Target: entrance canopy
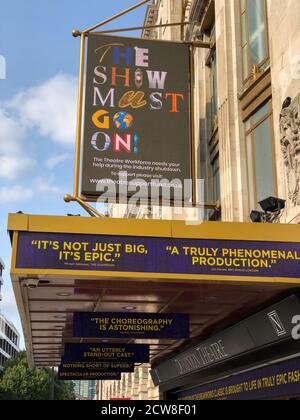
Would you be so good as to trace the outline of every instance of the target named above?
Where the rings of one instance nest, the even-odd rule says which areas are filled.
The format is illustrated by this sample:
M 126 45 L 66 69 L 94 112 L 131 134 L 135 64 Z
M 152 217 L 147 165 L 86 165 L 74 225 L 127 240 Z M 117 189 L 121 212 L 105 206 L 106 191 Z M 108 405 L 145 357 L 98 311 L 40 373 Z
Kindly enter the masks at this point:
M 8 227 L 12 241 L 12 255 L 11 276 L 25 335 L 26 346 L 31 364 L 39 367 L 60 365 L 65 343 L 106 343 L 108 339 L 78 338 L 73 337 L 73 317 L 75 312 L 107 312 L 187 314 L 190 318 L 190 339 L 178 340 L 155 339 L 111 339 L 108 343 L 137 344 L 150 344 L 151 364 L 156 365 L 194 343 L 206 338 L 216 331 L 225 328 L 291 294 L 300 286 L 300 227 L 296 225 L 280 225 L 207 222 L 199 225 L 187 225 L 183 222 L 67 217 L 33 216 L 17 214 L 9 216 Z

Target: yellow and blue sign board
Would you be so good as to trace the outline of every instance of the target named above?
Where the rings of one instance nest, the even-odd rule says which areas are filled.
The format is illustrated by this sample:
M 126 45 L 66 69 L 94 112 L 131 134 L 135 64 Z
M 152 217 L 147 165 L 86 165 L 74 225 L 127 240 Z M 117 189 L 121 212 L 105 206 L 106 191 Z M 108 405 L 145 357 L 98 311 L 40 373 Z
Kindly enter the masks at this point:
M 120 339 L 176 339 L 187 339 L 190 337 L 189 332 L 189 316 L 184 314 L 168 314 L 146 313 L 92 313 L 76 312 L 73 317 L 73 336 L 80 338 L 97 338 Z
M 197 225 L 188 225 L 184 222 L 139 220 L 53 217 L 45 216 L 10 215 L 8 228 L 13 235 L 12 275 L 19 277 L 30 276 L 55 276 L 59 278 L 100 278 L 114 281 L 115 278 L 160 281 L 168 280 L 179 281 L 199 281 L 240 283 L 272 283 L 296 285 L 300 283 L 300 226 L 294 225 L 208 222 Z
M 99 272 L 148 273 L 163 274 L 211 276 L 215 275 L 220 276 L 229 275 L 235 277 L 267 277 L 300 278 L 300 243 L 286 243 L 266 241 L 244 241 L 209 239 L 169 238 L 95 235 L 54 233 L 20 232 L 18 240 L 18 248 L 16 262 L 16 269 L 45 269 L 94 271 Z

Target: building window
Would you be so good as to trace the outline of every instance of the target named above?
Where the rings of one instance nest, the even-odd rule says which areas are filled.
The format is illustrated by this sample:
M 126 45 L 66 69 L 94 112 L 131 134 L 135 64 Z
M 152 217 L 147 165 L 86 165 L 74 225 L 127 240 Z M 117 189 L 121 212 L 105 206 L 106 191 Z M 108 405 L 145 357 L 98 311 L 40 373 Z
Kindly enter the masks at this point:
M 219 154 L 218 152 L 216 156 L 211 163 L 212 173 L 212 198 L 213 202 L 216 206 L 217 207 L 213 210 L 209 210 L 208 213 L 208 220 L 213 221 L 221 221 L 221 213 L 220 200 L 221 196 L 220 191 L 220 171 Z
M 210 128 L 213 136 L 218 127 L 218 94 L 217 71 L 217 65 L 216 42 L 216 38 L 215 25 L 213 25 L 207 36 L 208 36 L 210 44 L 214 46 L 209 52 L 206 58 L 206 65 L 210 68 L 209 75 L 209 90 L 210 112 Z
M 214 203 L 218 203 L 220 199 L 220 172 L 219 157 L 219 153 L 212 163 L 213 183 L 213 199 Z
M 243 67 L 243 78 L 246 82 L 250 77 L 259 72 L 260 68 L 265 64 L 269 57 L 268 40 L 267 17 L 266 0 L 240 0 L 241 8 L 242 45 Z
M 250 210 L 259 208 L 258 202 L 268 197 L 276 195 L 276 174 L 274 152 L 273 132 L 272 127 L 272 102 L 270 101 L 263 105 L 245 122 L 247 161 L 248 176 L 249 198 L 249 204 Z
M 208 145 L 208 152 L 210 156 L 209 183 L 210 190 L 209 195 L 209 202 L 217 207 L 214 209 L 207 209 L 206 219 L 214 221 L 221 220 L 220 195 L 220 176 L 219 153 L 218 121 L 218 83 L 217 62 L 216 39 L 216 31 L 215 22 L 211 22 L 210 29 L 205 32 L 207 38 L 212 46 L 206 57 L 206 65 L 209 69 L 208 75 L 207 104 L 207 123 Z
M 210 64 L 210 70 L 211 68 L 210 76 L 210 80 L 211 112 L 211 124 L 212 132 L 213 132 L 217 129 L 218 125 L 218 95 L 217 74 L 217 66 L 216 51 L 214 51 L 211 57 Z

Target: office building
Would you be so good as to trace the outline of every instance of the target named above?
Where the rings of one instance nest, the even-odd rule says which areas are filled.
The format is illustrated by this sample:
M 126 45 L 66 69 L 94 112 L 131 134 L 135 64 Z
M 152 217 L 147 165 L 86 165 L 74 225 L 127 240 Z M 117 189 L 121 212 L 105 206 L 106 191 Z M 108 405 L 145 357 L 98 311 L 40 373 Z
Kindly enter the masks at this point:
M 20 336 L 17 330 L 13 324 L 9 321 L 0 313 L 0 370 L 3 370 L 4 366 L 5 366 L 6 362 L 15 357 L 19 351 Z

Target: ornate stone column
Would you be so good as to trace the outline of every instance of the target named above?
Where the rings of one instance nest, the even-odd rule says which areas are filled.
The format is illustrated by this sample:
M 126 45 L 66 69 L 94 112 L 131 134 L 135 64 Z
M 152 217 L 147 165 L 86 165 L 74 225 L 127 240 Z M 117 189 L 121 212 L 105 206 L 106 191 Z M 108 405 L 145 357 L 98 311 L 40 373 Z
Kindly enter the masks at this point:
M 149 372 L 148 368 L 143 367 L 139 369 L 139 400 L 148 400 L 148 386 Z
M 136 368 L 135 372 L 132 375 L 132 381 L 133 385 L 132 392 L 132 399 L 135 400 L 139 400 L 139 368 Z
M 150 372 L 149 371 L 148 389 L 148 399 L 151 400 L 155 400 L 155 401 L 159 400 L 159 387 L 157 387 L 155 386 L 151 377 Z
M 132 374 L 126 374 L 126 387 L 125 398 L 130 398 L 131 400 L 132 396 L 132 384 L 133 386 L 132 379 Z

